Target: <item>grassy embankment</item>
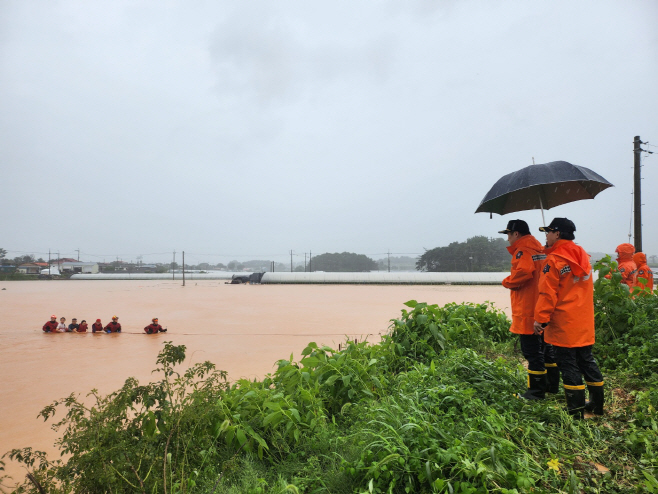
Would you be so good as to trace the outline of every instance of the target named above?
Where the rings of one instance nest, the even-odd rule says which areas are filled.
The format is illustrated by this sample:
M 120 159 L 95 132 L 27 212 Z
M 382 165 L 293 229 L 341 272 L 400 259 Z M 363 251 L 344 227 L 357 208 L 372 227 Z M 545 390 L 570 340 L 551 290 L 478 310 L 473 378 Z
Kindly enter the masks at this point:
M 658 492 L 658 318 L 658 297 L 641 294 L 632 299 L 617 273 L 608 281 L 601 276 L 596 284 L 597 357 L 606 379 L 606 416 L 578 421 L 565 413 L 563 396 L 551 396 L 543 402 L 526 402 L 513 396 L 524 388 L 526 376 L 508 330 L 509 322 L 504 314 L 484 304 L 433 306 L 411 301 L 379 345 L 349 343 L 342 351 L 309 343 L 300 361 L 280 360 L 278 370 L 261 381 L 226 382 L 226 374 L 209 363 L 199 364 L 178 375 L 175 367 L 185 359 L 185 347 L 166 344 L 157 361 L 161 380 L 143 386 L 129 378 L 123 388 L 107 396 L 94 395 L 96 404 L 88 409 L 73 395 L 43 409 L 43 419 L 58 420 L 60 450 L 70 456 L 64 463 L 27 448 L 7 454 L 27 465 L 32 475 L 16 492 L 137 492 L 280 493 L 284 492 L 385 493 Z M 615 265 L 607 259 L 596 265 L 603 276 Z

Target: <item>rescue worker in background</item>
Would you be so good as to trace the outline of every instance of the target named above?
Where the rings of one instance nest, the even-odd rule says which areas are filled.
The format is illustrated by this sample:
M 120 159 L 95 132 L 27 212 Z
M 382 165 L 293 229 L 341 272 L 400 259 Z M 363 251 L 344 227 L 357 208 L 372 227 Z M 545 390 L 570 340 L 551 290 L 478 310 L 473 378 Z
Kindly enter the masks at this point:
M 106 333 L 120 333 L 121 331 L 121 325 L 118 321 L 118 315 L 117 317 L 116 315 L 112 317 L 112 321 L 104 328 Z
M 50 321 L 46 322 L 43 327 L 43 331 L 47 333 L 52 332 L 56 332 L 58 324 L 56 319 L 56 315 L 51 315 L 51 317 Z
M 506 229 L 498 233 L 505 234 L 510 245 L 507 249 L 512 256 L 511 265 L 511 274 L 502 281 L 502 285 L 510 290 L 512 317 L 511 332 L 519 335 L 520 346 L 524 357 L 528 362 L 528 390 L 520 397 L 533 400 L 544 399 L 546 391 L 557 393 L 559 389 L 559 372 L 553 356 L 552 347 L 544 344 L 543 337 L 534 333 L 534 311 L 538 296 L 538 282 L 545 259 L 544 249 L 540 242 L 532 235 L 526 222 L 521 220 L 513 220 L 508 222 Z
M 102 319 L 97 319 L 95 323 L 92 326 L 92 333 L 103 332 L 103 326 L 101 320 Z
M 618 271 L 622 274 L 622 283 L 627 284 L 632 292 L 634 285 L 635 272 L 637 268 L 636 264 L 633 260 L 633 254 L 635 253 L 635 249 L 633 245 L 629 243 L 623 243 L 618 246 L 615 251 L 617 254 Z
M 162 328 L 162 327 L 158 322 L 158 318 L 153 318 L 151 324 L 144 328 L 145 333 L 150 334 L 156 334 L 160 332 L 166 332 L 167 330 Z
M 79 333 L 86 333 L 88 328 L 88 323 L 87 325 L 86 320 L 82 320 L 80 324 L 76 330 Z
M 576 227 L 573 222 L 565 218 L 555 218 L 548 227 L 541 227 L 540 231 L 546 232 L 546 262 L 539 280 L 539 296 L 535 310 L 535 318 L 534 327 L 537 334 L 544 333 L 545 342 L 552 344 L 565 391 L 568 413 L 582 418 L 585 409 L 597 415 L 603 415 L 604 396 L 603 377 L 592 354 L 592 347 L 595 341 L 593 288 L 592 270 L 588 255 L 583 248 L 574 243 Z M 585 402 L 585 386 L 582 381 L 583 374 L 589 391 L 590 400 Z
M 73 317 L 71 325 L 70 323 L 68 327 L 68 332 L 77 332 L 79 326 L 77 323 L 77 319 Z
M 641 252 L 638 252 L 633 255 L 633 261 L 636 265 L 636 270 L 634 282 L 634 286 L 649 290 L 650 293 L 653 293 L 653 288 L 654 284 L 653 279 L 653 271 L 649 268 L 645 254 Z M 643 278 L 647 282 L 644 282 L 639 278 Z

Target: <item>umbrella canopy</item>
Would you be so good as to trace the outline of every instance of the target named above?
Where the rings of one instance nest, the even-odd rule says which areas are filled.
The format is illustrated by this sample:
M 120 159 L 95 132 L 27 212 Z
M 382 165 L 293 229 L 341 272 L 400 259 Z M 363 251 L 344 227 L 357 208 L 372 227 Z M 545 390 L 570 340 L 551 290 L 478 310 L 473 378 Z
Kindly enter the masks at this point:
M 586 199 L 592 199 L 600 192 L 613 185 L 601 176 L 587 168 L 571 164 L 564 161 L 557 161 L 544 164 L 532 165 L 504 176 L 497 181 L 481 202 L 475 213 L 488 212 L 502 215 L 514 212 L 536 209 L 548 209 L 571 202 Z

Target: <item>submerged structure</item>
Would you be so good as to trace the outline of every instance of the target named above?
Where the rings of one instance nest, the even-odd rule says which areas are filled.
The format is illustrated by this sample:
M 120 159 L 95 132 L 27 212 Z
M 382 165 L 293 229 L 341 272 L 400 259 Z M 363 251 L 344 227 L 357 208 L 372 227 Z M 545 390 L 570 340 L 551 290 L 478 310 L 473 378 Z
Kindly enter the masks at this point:
M 429 285 L 433 284 L 486 285 L 499 285 L 510 272 L 355 272 L 279 272 L 249 273 L 217 272 L 197 273 L 185 272 L 185 279 L 190 281 L 195 280 L 240 280 L 244 283 L 279 284 L 382 284 L 386 285 L 401 284 Z M 97 274 L 74 274 L 71 279 L 98 280 L 182 280 L 182 273 L 164 273 L 160 274 L 150 273 L 101 273 Z

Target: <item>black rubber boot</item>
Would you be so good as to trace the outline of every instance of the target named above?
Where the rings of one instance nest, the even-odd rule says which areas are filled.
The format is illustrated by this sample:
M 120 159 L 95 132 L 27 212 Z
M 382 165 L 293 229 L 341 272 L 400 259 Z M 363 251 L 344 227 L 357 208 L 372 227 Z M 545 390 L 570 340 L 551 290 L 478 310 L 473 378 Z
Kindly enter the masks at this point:
M 546 385 L 546 372 L 540 373 L 535 373 L 538 371 L 528 371 L 528 390 L 519 397 L 529 400 L 541 400 L 545 399 Z
M 557 364 L 550 364 L 546 364 L 547 378 L 547 392 L 550 393 L 555 394 L 559 393 L 560 373 Z
M 584 411 L 585 405 L 585 387 L 583 384 L 582 389 L 570 389 L 565 386 L 565 393 L 567 405 L 567 409 L 568 413 L 576 418 L 583 418 Z M 576 388 L 576 386 L 570 386 L 570 388 Z
M 587 411 L 600 416 L 604 414 L 604 389 L 603 385 L 592 385 L 588 384 L 589 398 L 590 398 L 586 403 L 584 409 Z

